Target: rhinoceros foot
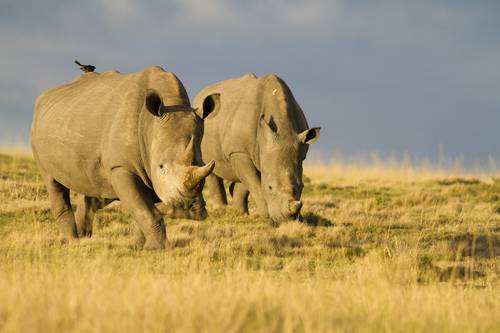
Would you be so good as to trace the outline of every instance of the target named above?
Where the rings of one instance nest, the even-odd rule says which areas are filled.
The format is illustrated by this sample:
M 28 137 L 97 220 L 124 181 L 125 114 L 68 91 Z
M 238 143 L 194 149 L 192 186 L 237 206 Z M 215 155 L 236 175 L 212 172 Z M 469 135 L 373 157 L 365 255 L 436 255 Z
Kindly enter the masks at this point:
M 90 238 L 92 235 L 92 229 L 86 227 L 80 228 L 77 226 L 78 237 L 81 238 Z

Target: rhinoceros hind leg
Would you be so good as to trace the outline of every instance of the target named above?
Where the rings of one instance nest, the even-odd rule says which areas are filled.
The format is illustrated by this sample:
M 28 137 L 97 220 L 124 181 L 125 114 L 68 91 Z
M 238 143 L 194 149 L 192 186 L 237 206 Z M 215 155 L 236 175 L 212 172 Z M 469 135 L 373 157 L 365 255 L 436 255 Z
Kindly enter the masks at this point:
M 206 179 L 206 185 L 209 192 L 209 199 L 213 205 L 214 208 L 217 209 L 225 208 L 227 205 L 227 198 L 222 178 L 217 176 L 212 173 Z
M 81 195 L 77 195 L 77 208 L 75 214 L 75 216 L 78 234 L 79 237 L 92 237 L 93 222 L 95 214 L 98 210 L 103 208 L 114 200 L 110 199 L 102 199 Z
M 69 189 L 64 186 L 51 177 L 46 177 L 46 183 L 53 214 L 59 226 L 61 236 L 65 239 L 73 239 L 78 238 L 74 214 L 71 206 Z
M 165 247 L 166 235 L 165 225 L 162 216 L 155 207 L 153 195 L 150 191 L 137 176 L 122 168 L 116 168 L 112 170 L 111 183 L 123 206 L 134 218 L 137 223 L 140 230 L 144 236 L 144 249 L 162 249 Z
M 233 184 L 232 197 L 231 207 L 237 212 L 241 214 L 248 214 L 248 201 L 249 193 L 250 193 L 244 184 L 238 182 Z

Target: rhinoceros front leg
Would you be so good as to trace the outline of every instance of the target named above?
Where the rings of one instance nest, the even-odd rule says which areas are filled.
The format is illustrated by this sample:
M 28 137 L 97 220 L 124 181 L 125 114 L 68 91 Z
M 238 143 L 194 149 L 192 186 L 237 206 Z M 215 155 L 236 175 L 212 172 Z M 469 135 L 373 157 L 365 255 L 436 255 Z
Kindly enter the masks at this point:
M 77 228 L 78 236 L 81 237 L 92 237 L 92 229 L 93 221 L 95 214 L 98 210 L 103 208 L 114 200 L 110 199 L 102 199 L 81 195 L 77 195 L 77 208 L 75 212 L 75 216 Z
M 144 237 L 137 237 L 139 242 L 144 241 L 144 248 L 149 249 L 160 249 L 164 248 L 166 239 L 166 232 L 163 218 L 155 207 L 153 197 L 150 190 L 145 186 L 139 177 L 122 168 L 116 168 L 112 170 L 111 182 L 113 187 L 123 206 L 131 213 L 138 225 L 140 231 Z
M 257 207 L 257 213 L 262 216 L 268 216 L 268 212 L 267 205 L 264 198 L 262 194 L 261 185 L 259 174 L 252 161 L 248 155 L 239 153 L 240 154 L 232 154 L 230 158 L 231 164 L 233 169 L 243 185 L 250 193 L 254 199 L 256 203 Z
M 205 184 L 209 192 L 210 198 L 212 202 L 215 209 L 224 208 L 227 204 L 227 198 L 222 178 L 217 176 L 212 173 L 206 179 Z
M 64 186 L 51 177 L 46 177 L 46 184 L 53 214 L 59 226 L 61 236 L 65 239 L 73 239 L 78 238 L 74 214 L 71 206 L 69 189 Z
M 231 205 L 233 209 L 242 214 L 248 214 L 248 201 L 249 193 L 250 193 L 244 184 L 242 183 L 237 182 L 237 183 L 232 184 L 232 200 Z

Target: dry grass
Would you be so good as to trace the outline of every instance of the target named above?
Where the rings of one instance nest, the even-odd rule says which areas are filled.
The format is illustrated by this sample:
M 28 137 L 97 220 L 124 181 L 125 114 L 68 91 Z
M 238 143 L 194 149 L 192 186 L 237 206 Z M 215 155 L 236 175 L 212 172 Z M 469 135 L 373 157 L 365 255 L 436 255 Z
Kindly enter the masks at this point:
M 169 250 L 152 252 L 135 250 L 132 245 L 132 222 L 117 204 L 98 213 L 93 238 L 63 245 L 59 240 L 56 225 L 48 209 L 47 195 L 31 158 L 22 154 L 0 156 L 0 332 L 84 332 L 245 331 L 249 332 L 402 331 L 500 331 L 500 180 L 487 175 L 453 174 L 440 171 L 421 173 L 406 168 L 394 169 L 335 166 L 305 168 L 309 180 L 304 194 L 306 223 L 287 223 L 275 229 L 261 219 L 217 213 L 204 222 L 167 220 Z

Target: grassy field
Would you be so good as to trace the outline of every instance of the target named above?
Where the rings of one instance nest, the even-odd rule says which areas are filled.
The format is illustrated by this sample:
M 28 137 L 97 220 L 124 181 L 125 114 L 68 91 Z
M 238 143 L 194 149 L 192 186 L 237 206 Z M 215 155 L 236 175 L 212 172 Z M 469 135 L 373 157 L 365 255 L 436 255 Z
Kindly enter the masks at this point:
M 217 212 L 205 221 L 167 220 L 169 247 L 166 251 L 136 251 L 133 246 L 133 223 L 117 203 L 97 213 L 93 238 L 65 244 L 58 239 L 58 229 L 50 212 L 46 191 L 32 159 L 18 154 L 0 154 L 0 332 L 172 332 L 176 331 L 239 332 L 422 331 L 457 332 L 500 331 L 500 179 L 485 175 L 475 176 L 410 168 L 352 168 L 341 166 L 306 167 L 306 187 L 303 195 L 305 222 L 286 223 L 276 228 L 259 218 L 234 216 L 229 212 Z

